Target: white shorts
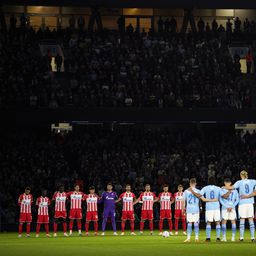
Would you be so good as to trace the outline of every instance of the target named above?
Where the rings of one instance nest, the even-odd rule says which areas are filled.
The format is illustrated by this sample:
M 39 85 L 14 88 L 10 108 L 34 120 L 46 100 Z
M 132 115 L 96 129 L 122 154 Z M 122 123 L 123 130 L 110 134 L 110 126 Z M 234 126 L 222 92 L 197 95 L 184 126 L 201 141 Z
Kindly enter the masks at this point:
M 237 219 L 237 214 L 235 209 L 231 209 L 233 210 L 230 212 L 227 211 L 227 209 L 222 209 L 221 213 L 222 217 L 222 220 L 228 220 L 232 221 Z
M 220 215 L 220 211 L 219 209 L 217 210 L 209 210 L 205 212 L 205 218 L 206 222 L 213 222 L 220 221 L 221 219 Z
M 253 218 L 254 216 L 254 205 L 252 204 L 241 204 L 243 205 L 239 205 L 238 208 L 239 218 Z
M 199 222 L 200 217 L 199 214 L 200 213 L 188 213 L 187 212 L 186 217 L 188 224 L 190 222 L 194 223 Z

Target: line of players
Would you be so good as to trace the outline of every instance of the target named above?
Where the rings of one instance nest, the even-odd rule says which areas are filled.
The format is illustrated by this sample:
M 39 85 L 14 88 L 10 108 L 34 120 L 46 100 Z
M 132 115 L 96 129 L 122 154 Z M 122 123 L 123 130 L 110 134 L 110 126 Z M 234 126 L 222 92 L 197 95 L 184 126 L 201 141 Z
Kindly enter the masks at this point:
M 190 179 L 190 186 L 184 193 L 184 204 L 183 208 L 186 212 L 187 226 L 187 238 L 184 242 L 191 242 L 192 226 L 194 224 L 195 241 L 198 242 L 199 236 L 199 217 L 200 213 L 199 206 L 199 200 L 201 199 L 206 202 L 205 216 L 206 224 L 206 242 L 211 242 L 211 225 L 214 221 L 216 224 L 216 233 L 217 241 L 220 241 L 221 230 L 222 228 L 222 241 L 227 242 L 226 233 L 226 225 L 227 221 L 231 221 L 232 227 L 232 236 L 231 241 L 235 241 L 236 227 L 236 221 L 237 217 L 236 206 L 238 205 L 239 224 L 240 234 L 240 241 L 244 241 L 245 224 L 245 220 L 248 219 L 252 243 L 255 239 L 254 235 L 255 231 L 254 216 L 254 196 L 256 196 L 256 180 L 248 179 L 248 173 L 244 170 L 240 172 L 240 180 L 232 185 L 231 180 L 227 178 L 224 181 L 224 186 L 221 188 L 215 185 L 215 181 L 214 178 L 209 178 L 208 185 L 199 190 L 196 187 L 196 179 Z M 220 211 L 220 205 L 222 206 Z
M 189 188 L 183 193 L 181 185 L 179 190 L 174 196 L 175 200 L 169 190 L 167 185 L 163 186 L 163 192 L 157 197 L 154 193 L 150 191 L 150 184 L 145 185 L 145 191 L 136 199 L 134 194 L 131 191 L 131 186 L 126 184 L 126 192 L 122 193 L 119 198 L 116 193 L 112 191 L 112 184 L 107 184 L 107 191 L 103 193 L 101 197 L 95 194 L 95 187 L 90 187 L 90 194 L 86 195 L 79 191 L 79 186 L 75 185 L 75 190 L 71 192 L 65 193 L 63 185 L 54 195 L 55 207 L 54 236 L 56 236 L 57 228 L 57 224 L 61 221 L 63 224 L 64 235 L 68 236 L 67 232 L 66 217 L 66 200 L 70 199 L 70 213 L 69 217 L 70 221 L 69 226 L 70 231 L 69 235 L 72 235 L 73 224 L 75 219 L 77 222 L 78 232 L 81 236 L 82 201 L 85 200 L 87 204 L 86 221 L 85 228 L 87 236 L 88 234 L 90 220 L 94 222 L 94 229 L 96 236 L 98 231 L 98 222 L 97 203 L 104 203 L 103 219 L 102 226 L 102 235 L 105 235 L 105 230 L 108 218 L 111 218 L 114 235 L 117 235 L 116 231 L 115 214 L 115 204 L 122 201 L 123 205 L 122 214 L 122 231 L 121 235 L 124 235 L 125 224 L 126 220 L 130 220 L 131 235 L 135 235 L 134 230 L 134 211 L 133 206 L 138 203 L 142 203 L 140 229 L 140 233 L 143 234 L 144 224 L 147 219 L 149 222 L 150 235 L 153 233 L 153 206 L 155 202 L 160 202 L 160 217 L 159 226 L 160 236 L 162 233 L 164 219 L 168 220 L 170 232 L 172 232 L 172 227 L 171 204 L 175 201 L 177 207 L 175 211 L 175 219 L 181 218 L 183 220 L 184 235 L 185 233 L 185 217 L 187 222 L 187 238 L 184 242 L 191 242 L 192 228 L 194 224 L 195 242 L 199 242 L 200 199 L 206 203 L 205 219 L 206 217 L 206 240 L 208 243 L 211 239 L 211 223 L 216 222 L 216 233 L 217 241 L 220 241 L 221 229 L 222 231 L 222 241 L 227 241 L 226 234 L 226 225 L 227 221 L 231 221 L 232 225 L 232 236 L 231 241 L 235 241 L 237 212 L 236 214 L 236 207 L 238 204 L 238 212 L 240 220 L 240 241 L 244 241 L 245 219 L 248 219 L 252 241 L 254 241 L 255 226 L 254 223 L 254 197 L 256 194 L 256 180 L 248 179 L 248 174 L 245 170 L 240 173 L 241 179 L 232 186 L 230 179 L 225 179 L 223 188 L 216 187 L 214 178 L 209 177 L 208 185 L 200 190 L 196 189 L 196 179 L 191 179 Z M 19 231 L 19 236 L 21 236 L 23 222 L 27 222 L 27 235 L 29 235 L 29 228 L 31 220 L 31 206 L 33 199 L 28 189 L 19 197 L 19 202 L 21 209 Z M 41 223 L 49 224 L 48 207 L 51 201 L 46 197 L 45 190 L 40 198 L 35 202 L 38 207 L 38 217 L 36 235 L 38 237 Z M 49 235 L 49 226 L 46 226 L 46 231 L 48 237 Z
M 148 220 L 151 235 L 153 232 L 153 205 L 156 201 L 160 203 L 160 214 L 159 229 L 161 235 L 163 230 L 163 223 L 164 219 L 168 220 L 170 234 L 173 235 L 173 230 L 171 204 L 175 202 L 175 234 L 178 235 L 179 220 L 182 220 L 183 234 L 186 234 L 186 225 L 185 214 L 182 209 L 184 198 L 183 185 L 178 185 L 178 191 L 173 195 L 169 191 L 168 185 L 163 185 L 163 192 L 157 197 L 154 193 L 150 191 L 150 184 L 145 184 L 145 191 L 141 193 L 138 200 L 131 191 L 131 187 L 128 183 L 126 186 L 126 191 L 119 196 L 113 190 L 112 184 L 108 183 L 106 191 L 102 193 L 101 198 L 96 194 L 94 186 L 89 188 L 89 194 L 85 194 L 80 191 L 79 185 L 74 185 L 74 191 L 68 192 L 64 192 L 64 186 L 60 186 L 58 191 L 54 193 L 52 200 L 54 204 L 54 237 L 56 237 L 58 225 L 62 223 L 65 237 L 73 234 L 73 223 L 76 219 L 77 224 L 78 234 L 81 235 L 82 203 L 84 200 L 86 203 L 86 218 L 85 227 L 86 235 L 89 235 L 89 225 L 91 221 L 94 223 L 94 234 L 98 235 L 98 203 L 104 203 L 102 230 L 102 235 L 105 235 L 106 224 L 110 217 L 114 234 L 117 235 L 116 229 L 115 212 L 115 207 L 117 203 L 122 202 L 122 212 L 121 235 L 124 235 L 126 221 L 129 220 L 130 224 L 131 235 L 135 235 L 134 230 L 134 205 L 138 203 L 142 204 L 140 228 L 140 233 L 143 233 L 145 220 Z M 19 231 L 19 237 L 21 237 L 23 224 L 27 222 L 27 236 L 30 236 L 30 224 L 32 221 L 31 207 L 33 203 L 33 197 L 30 193 L 31 188 L 27 187 L 24 194 L 20 194 L 18 201 L 20 208 Z M 41 224 L 45 224 L 46 236 L 50 238 L 49 229 L 49 215 L 48 208 L 51 202 L 47 195 L 47 191 L 43 190 L 41 196 L 37 198 L 36 205 L 38 208 L 38 214 L 36 232 L 36 238 L 39 234 Z M 67 232 L 67 208 L 66 210 L 67 200 L 70 204 L 69 220 L 69 235 Z

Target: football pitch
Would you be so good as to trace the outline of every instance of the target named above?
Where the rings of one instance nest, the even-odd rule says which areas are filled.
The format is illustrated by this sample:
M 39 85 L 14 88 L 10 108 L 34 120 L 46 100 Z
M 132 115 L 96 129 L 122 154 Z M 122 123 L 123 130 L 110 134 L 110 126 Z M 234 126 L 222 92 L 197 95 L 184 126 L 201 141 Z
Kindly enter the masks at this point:
M 41 256 L 62 255 L 60 256 L 82 255 L 91 256 L 89 255 L 99 256 L 112 255 L 117 256 L 122 255 L 133 256 L 144 255 L 148 256 L 165 255 L 182 256 L 186 255 L 193 256 L 206 256 L 210 255 L 214 256 L 218 255 L 243 256 L 249 255 L 251 256 L 256 254 L 256 243 L 252 243 L 249 238 L 250 237 L 249 232 L 246 232 L 246 238 L 244 242 L 239 242 L 237 233 L 237 242 L 216 242 L 214 236 L 212 237 L 212 241 L 206 244 L 204 240 L 205 236 L 203 229 L 200 233 L 200 242 L 195 244 L 193 236 L 190 243 L 186 244 L 183 243 L 186 237 L 181 235 L 177 236 L 173 236 L 166 238 L 159 236 L 157 232 L 151 237 L 146 230 L 143 235 L 132 236 L 128 235 L 122 236 L 112 236 L 112 233 L 107 232 L 106 236 L 102 237 L 101 236 L 95 237 L 92 235 L 88 237 L 78 237 L 76 233 L 71 237 L 63 237 L 61 233 L 59 233 L 57 238 L 46 238 L 44 233 L 41 233 L 39 238 L 35 238 L 35 234 L 33 232 L 30 238 L 23 237 L 18 239 L 17 233 L 0 233 L 0 255 L 30 256 L 32 255 Z M 231 235 L 229 232 L 226 237 L 230 239 Z

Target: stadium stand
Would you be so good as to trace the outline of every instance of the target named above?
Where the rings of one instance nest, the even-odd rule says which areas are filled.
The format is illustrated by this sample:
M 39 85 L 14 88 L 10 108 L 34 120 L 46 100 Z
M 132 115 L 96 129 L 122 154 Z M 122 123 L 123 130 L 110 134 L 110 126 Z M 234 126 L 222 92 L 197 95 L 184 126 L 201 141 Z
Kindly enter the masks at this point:
M 72 190 L 75 183 L 80 184 L 82 191 L 87 192 L 90 185 L 95 185 L 98 193 L 101 194 L 108 182 L 112 181 L 118 194 L 122 192 L 127 182 L 131 183 L 134 194 L 138 195 L 144 189 L 144 183 L 150 183 L 154 192 L 160 192 L 163 184 L 168 183 L 172 192 L 176 191 L 178 184 L 182 184 L 186 187 L 191 176 L 197 178 L 199 187 L 205 185 L 210 176 L 214 176 L 220 186 L 224 177 L 232 177 L 233 182 L 239 178 L 239 172 L 243 169 L 247 169 L 253 179 L 255 174 L 254 169 L 256 162 L 256 132 L 242 134 L 230 126 L 196 127 L 192 125 L 171 127 L 147 126 L 143 125 L 125 126 L 116 126 L 113 130 L 108 126 L 104 127 L 98 125 L 85 128 L 78 128 L 71 133 L 64 135 L 60 133 L 54 134 L 31 128 L 28 132 L 20 131 L 1 133 L 0 160 L 0 171 L 1 186 L 0 190 L 2 221 L 7 226 L 16 222 L 18 216 L 17 197 L 28 185 L 32 187 L 32 194 L 36 196 L 40 195 L 41 189 L 46 188 L 50 197 L 56 190 L 59 184 L 65 184 L 66 191 Z M 156 206 L 155 211 L 156 220 L 158 215 L 158 209 Z M 136 214 L 140 211 L 140 207 L 136 207 Z M 120 212 L 121 208 L 117 208 L 120 216 Z
M 245 21 L 242 28 L 238 18 L 233 29 L 228 20 L 226 27 L 218 26 L 214 20 L 210 26 L 202 20 L 198 21 L 198 33 L 184 33 L 177 31 L 171 20 L 163 21 L 162 25 L 158 23 L 158 31 L 138 32 L 131 26 L 127 26 L 125 33 L 120 27 L 118 31 L 105 30 L 93 33 L 71 27 L 50 31 L 49 28 L 35 30 L 31 27 L 27 27 L 12 25 L 8 31 L 1 30 L 0 48 L 1 60 L 0 80 L 1 84 L 0 103 L 1 108 L 20 107 L 36 108 L 41 107 L 53 108 L 68 107 L 137 107 L 142 108 L 146 107 L 163 108 L 173 107 L 178 108 L 228 108 L 233 109 L 250 108 L 252 104 L 253 84 L 254 80 L 241 73 L 240 59 L 238 55 L 232 56 L 228 48 L 230 43 L 240 38 L 251 41 L 255 38 L 256 32 L 254 22 Z M 50 41 L 62 46 L 64 57 L 54 55 L 50 51 L 42 57 L 39 47 L 40 43 Z M 246 56 L 248 73 L 252 72 L 254 57 L 249 51 Z M 55 64 L 59 72 L 52 72 L 52 57 L 56 57 Z M 64 72 L 60 72 L 62 65 Z

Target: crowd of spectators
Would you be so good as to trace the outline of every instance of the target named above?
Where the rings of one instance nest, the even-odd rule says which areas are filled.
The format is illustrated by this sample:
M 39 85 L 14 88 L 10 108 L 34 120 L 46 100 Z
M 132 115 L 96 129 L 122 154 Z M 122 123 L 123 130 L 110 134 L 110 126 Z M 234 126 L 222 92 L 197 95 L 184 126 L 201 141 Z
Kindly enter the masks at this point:
M 238 33 L 243 39 L 249 32 L 253 39 L 255 35 L 253 22 L 245 21 L 243 31 L 237 21 L 234 29 L 228 29 L 230 25 L 228 20 L 226 29 L 213 22 L 211 27 L 201 19 L 198 23 L 198 33 L 181 33 L 168 24 L 164 21 L 160 31 L 139 32 L 129 25 L 125 32 L 104 30 L 100 32 L 89 33 L 85 30 L 75 29 L 72 25 L 68 28 L 51 31 L 47 28 L 36 31 L 31 26 L 16 28 L 14 24 L 8 31 L 1 31 L 0 40 L 0 107 L 16 106 L 57 108 L 58 107 L 155 107 L 159 108 L 172 107 L 187 108 L 196 107 L 247 108 L 251 107 L 252 83 L 242 77 L 239 56 L 231 56 L 228 47 L 229 42 L 228 38 L 229 32 L 234 36 Z M 39 41 L 52 39 L 63 47 L 64 58 L 57 56 L 57 73 L 52 71 L 51 62 L 52 55 L 49 51 L 45 56 L 40 56 Z M 62 61 L 65 73 L 60 72 Z M 252 62 L 254 58 L 251 54 L 248 58 Z
M 197 129 L 193 126 L 184 128 L 147 127 L 137 126 L 127 127 L 123 126 L 112 129 L 108 127 L 91 127 L 65 135 L 32 131 L 1 134 L 0 157 L 0 177 L 1 183 L 0 194 L 2 221 L 12 223 L 18 215 L 17 199 L 19 194 L 23 193 L 25 186 L 31 186 L 34 197 L 40 196 L 40 189 L 46 188 L 50 197 L 60 184 L 65 184 L 66 191 L 72 190 L 74 184 L 79 183 L 83 192 L 88 192 L 88 186 L 94 185 L 100 195 L 108 182 L 112 182 L 117 193 L 121 193 L 127 182 L 131 184 L 133 190 L 137 196 L 144 188 L 145 183 L 151 183 L 152 191 L 159 193 L 163 184 L 168 183 L 172 192 L 176 191 L 178 184 L 183 184 L 186 189 L 190 177 L 196 177 L 199 187 L 206 185 L 209 177 L 214 176 L 220 186 L 223 182 L 223 177 L 230 177 L 234 181 L 239 179 L 239 172 L 243 169 L 248 170 L 250 176 L 255 178 L 256 154 L 256 133 L 242 135 L 231 128 L 222 128 L 214 127 L 206 129 Z

